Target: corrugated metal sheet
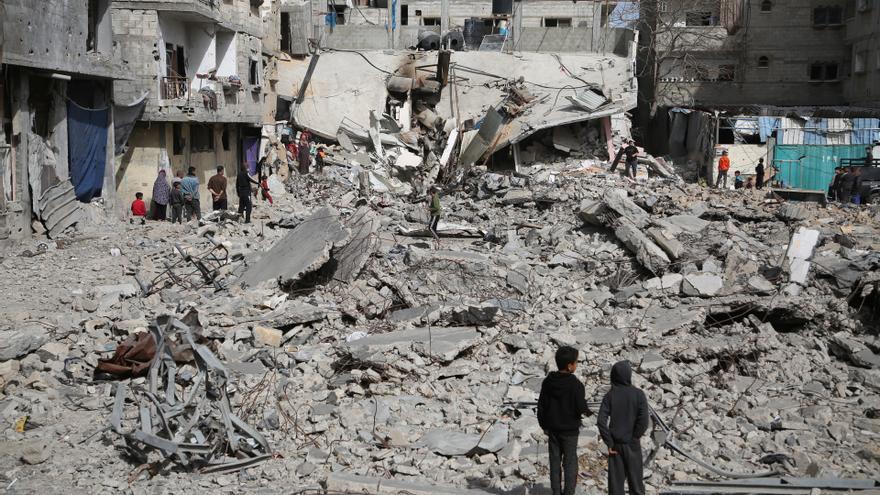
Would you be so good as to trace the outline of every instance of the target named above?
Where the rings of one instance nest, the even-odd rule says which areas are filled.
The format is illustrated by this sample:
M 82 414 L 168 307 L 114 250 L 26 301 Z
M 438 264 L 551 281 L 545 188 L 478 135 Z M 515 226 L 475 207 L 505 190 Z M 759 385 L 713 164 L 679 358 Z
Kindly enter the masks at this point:
M 592 90 L 586 90 L 565 97 L 573 104 L 591 112 L 605 104 L 609 100 L 604 95 Z
M 864 156 L 864 145 L 814 145 L 800 144 L 798 145 L 777 145 L 774 149 L 773 165 L 780 169 L 777 179 L 783 181 L 785 186 L 800 189 L 822 191 L 826 190 L 832 179 L 835 167 L 839 166 L 841 158 L 858 158 Z
M 45 190 L 39 200 L 40 215 L 48 231 L 49 238 L 53 238 L 69 227 L 83 220 L 85 215 L 82 205 L 76 198 L 73 185 L 68 179 Z

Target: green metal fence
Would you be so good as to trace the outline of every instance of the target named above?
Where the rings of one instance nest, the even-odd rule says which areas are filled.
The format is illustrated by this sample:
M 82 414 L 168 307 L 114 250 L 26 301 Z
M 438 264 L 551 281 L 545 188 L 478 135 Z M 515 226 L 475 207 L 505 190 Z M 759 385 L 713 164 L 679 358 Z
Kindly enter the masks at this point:
M 826 191 L 833 177 L 835 168 L 840 165 L 841 159 L 865 157 L 865 145 L 777 145 L 774 149 L 773 163 L 779 170 L 776 179 L 783 182 L 785 187 L 819 191 Z

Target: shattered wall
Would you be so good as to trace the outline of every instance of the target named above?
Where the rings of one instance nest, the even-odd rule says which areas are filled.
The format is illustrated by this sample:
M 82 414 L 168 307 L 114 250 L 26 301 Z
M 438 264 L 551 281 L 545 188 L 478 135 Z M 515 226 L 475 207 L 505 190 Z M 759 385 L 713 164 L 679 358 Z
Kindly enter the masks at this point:
M 148 97 L 143 119 L 153 121 L 246 122 L 261 123 L 263 70 L 259 67 L 260 82 L 250 85 L 249 77 L 251 60 L 261 61 L 262 55 L 262 26 L 258 12 L 254 21 L 250 12 L 239 22 L 232 24 L 228 19 L 232 13 L 224 13 L 227 5 L 195 23 L 187 21 L 192 17 L 183 17 L 180 13 L 153 9 L 134 9 L 139 3 L 116 0 L 113 5 L 113 31 L 126 71 L 131 79 L 117 83 L 118 100 L 125 102 L 134 101 L 147 91 Z M 241 81 L 241 88 L 224 89 L 225 83 L 196 77 L 195 61 L 190 58 L 196 47 L 186 33 L 208 30 L 215 36 L 218 27 L 227 30 L 231 28 L 236 32 L 235 70 Z M 162 80 L 166 73 L 165 49 L 166 42 L 185 46 L 188 60 L 187 77 L 190 89 L 184 98 L 164 99 L 161 89 Z M 215 95 L 216 108 L 212 108 L 199 92 L 199 88 L 210 88 Z M 174 40 L 171 27 L 179 25 L 186 40 Z M 206 61 L 200 71 L 207 71 L 216 64 Z M 163 34 L 163 26 L 170 31 Z
M 6 12 L 2 19 L 6 40 L 3 53 L 3 63 L 21 66 L 108 78 L 120 76 L 119 63 L 112 46 L 109 24 L 109 11 L 98 27 L 96 49 L 90 49 L 88 39 L 88 0 L 43 0 L 36 2 L 29 0 L 4 0 Z

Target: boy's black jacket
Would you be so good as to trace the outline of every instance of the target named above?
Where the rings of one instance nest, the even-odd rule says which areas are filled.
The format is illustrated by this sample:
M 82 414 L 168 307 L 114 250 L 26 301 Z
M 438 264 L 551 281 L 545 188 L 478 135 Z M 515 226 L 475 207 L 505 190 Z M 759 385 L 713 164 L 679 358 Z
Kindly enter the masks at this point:
M 543 381 L 538 401 L 537 414 L 539 423 L 543 430 L 563 434 L 574 434 L 579 431 L 581 424 L 580 419 L 582 415 L 590 415 L 591 413 L 586 403 L 584 386 L 572 373 L 552 372 Z

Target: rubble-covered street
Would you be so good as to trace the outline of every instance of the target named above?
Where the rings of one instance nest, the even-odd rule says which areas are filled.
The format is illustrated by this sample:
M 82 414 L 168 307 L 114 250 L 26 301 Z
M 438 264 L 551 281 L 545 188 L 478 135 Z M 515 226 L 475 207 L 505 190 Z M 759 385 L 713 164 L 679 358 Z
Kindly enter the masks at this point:
M 611 363 L 628 358 L 652 405 L 670 430 L 669 440 L 689 456 L 728 472 L 745 474 L 769 471 L 803 477 L 876 479 L 880 457 L 880 385 L 878 208 L 852 208 L 777 201 L 753 191 L 715 191 L 669 179 L 630 179 L 570 160 L 531 167 L 523 174 L 495 174 L 476 168 L 444 196 L 439 250 L 424 233 L 425 211 L 422 199 L 381 195 L 360 197 L 355 186 L 324 176 L 293 177 L 273 208 L 259 203 L 250 226 L 213 214 L 200 224 L 94 225 L 70 237 L 3 252 L 2 359 L 3 486 L 25 494 L 43 490 L 47 478 L 76 492 L 191 493 L 287 493 L 309 487 L 381 493 L 443 493 L 469 489 L 518 494 L 546 483 L 546 440 L 530 407 L 514 403 L 534 401 L 557 345 L 569 344 L 583 351 L 580 375 L 594 401 L 601 397 Z M 169 340 L 172 350 L 159 352 L 162 373 L 123 379 L 94 370 L 128 337 L 150 331 Z M 674 480 L 711 479 L 717 475 L 666 447 L 660 449 L 648 467 L 655 490 Z M 588 419 L 580 438 L 582 483 L 591 493 L 604 493 L 604 461 L 593 422 Z M 217 286 L 207 285 L 180 253 L 198 257 L 208 252 L 218 255 Z M 169 446 L 150 448 L 146 432 L 158 438 L 167 427 L 180 434 Z M 237 459 L 223 445 L 232 439 L 239 444 Z M 178 274 L 179 285 L 162 273 L 167 264 Z M 646 436 L 646 452 L 656 448 Z

